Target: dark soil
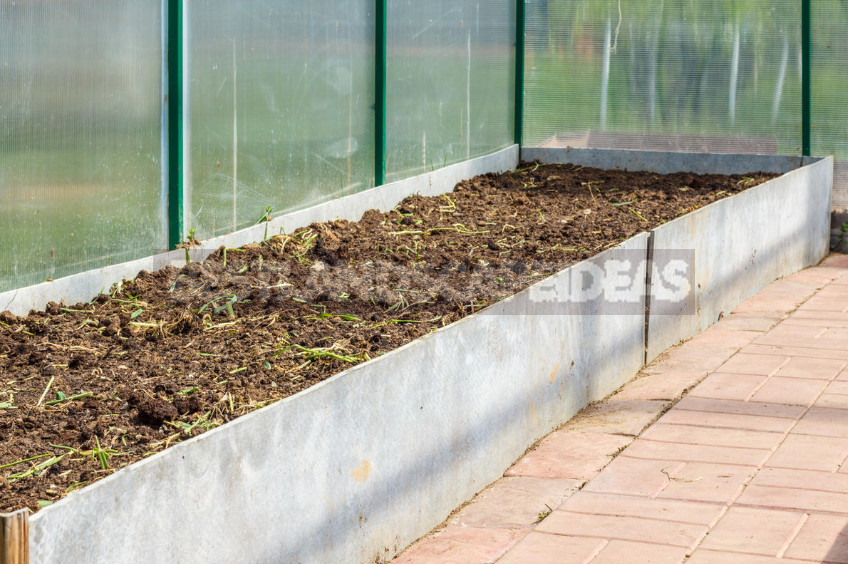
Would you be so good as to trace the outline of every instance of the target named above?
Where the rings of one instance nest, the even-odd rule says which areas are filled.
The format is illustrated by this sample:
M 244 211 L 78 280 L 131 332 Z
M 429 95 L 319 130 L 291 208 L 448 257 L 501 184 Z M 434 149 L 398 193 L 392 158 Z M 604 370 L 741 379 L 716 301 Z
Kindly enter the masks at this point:
M 67 307 L 52 302 L 46 310 L 20 317 L 0 312 L 0 513 L 28 505 L 33 511 L 120 468 L 251 411 L 309 387 L 357 363 L 374 358 L 516 292 L 550 274 L 664 222 L 773 177 L 769 175 L 728 176 L 608 171 L 571 166 L 524 163 L 518 172 L 483 175 L 460 183 L 452 194 L 429 198 L 410 196 L 389 213 L 368 211 L 358 223 L 343 221 L 319 224 L 240 249 L 220 249 L 204 262 L 140 275 L 90 302 Z

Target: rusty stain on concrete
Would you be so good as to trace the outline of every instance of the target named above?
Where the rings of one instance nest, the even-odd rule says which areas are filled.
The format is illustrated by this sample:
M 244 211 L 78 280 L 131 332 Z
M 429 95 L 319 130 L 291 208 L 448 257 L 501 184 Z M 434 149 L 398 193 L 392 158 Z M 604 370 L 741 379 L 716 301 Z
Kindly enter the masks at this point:
M 352 475 L 354 480 L 360 483 L 366 482 L 369 478 L 373 470 L 371 463 L 366 459 L 361 465 L 357 467 L 353 470 Z

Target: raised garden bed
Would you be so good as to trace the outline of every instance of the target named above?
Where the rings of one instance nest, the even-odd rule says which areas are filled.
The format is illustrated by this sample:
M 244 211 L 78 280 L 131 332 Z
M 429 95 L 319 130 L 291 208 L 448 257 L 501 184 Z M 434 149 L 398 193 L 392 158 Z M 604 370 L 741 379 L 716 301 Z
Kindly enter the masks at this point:
M 381 356 L 285 400 L 134 465 L 41 511 L 33 520 L 32 552 L 44 559 L 68 546 L 55 524 L 109 515 L 111 537 L 96 526 L 81 532 L 86 553 L 121 562 L 139 557 L 236 558 L 246 550 L 260 558 L 312 561 L 368 560 L 393 554 L 502 471 L 532 441 L 633 376 L 645 358 L 644 318 L 638 315 L 529 316 L 525 293 L 498 301 L 545 276 L 617 244 L 647 257 L 649 236 L 640 232 L 758 182 L 752 176 L 736 177 L 718 187 L 684 174 L 674 186 L 651 193 L 637 182 L 657 176 L 579 170 L 579 165 L 532 167 L 502 176 L 507 186 L 493 191 L 494 176 L 463 183 L 454 195 L 434 199 L 410 198 L 388 214 L 369 214 L 359 226 L 340 222 L 320 225 L 240 251 L 217 252 L 210 262 L 143 276 L 95 302 L 24 319 L 5 317 L 9 351 L 1 361 L 26 387 L 16 388 L 14 423 L 3 413 L 14 447 L 29 437 L 32 451 L 0 454 L 0 465 L 47 453 L 32 464 L 58 461 L 5 487 L 1 500 L 29 479 L 37 486 L 15 499 L 36 506 L 65 489 L 294 392 L 367 358 Z M 178 546 L 180 522 L 202 532 L 185 546 Z M 71 410 L 83 424 L 70 426 L 52 418 Z M 444 328 L 439 328 L 497 301 L 489 310 Z M 242 525 L 236 538 L 225 535 L 233 521 Z M 424 335 L 428 336 L 384 356 L 384 352 Z M 149 538 L 174 539 L 151 548 Z M 567 270 L 542 283 L 554 285 Z M 39 362 L 50 371 L 27 368 Z

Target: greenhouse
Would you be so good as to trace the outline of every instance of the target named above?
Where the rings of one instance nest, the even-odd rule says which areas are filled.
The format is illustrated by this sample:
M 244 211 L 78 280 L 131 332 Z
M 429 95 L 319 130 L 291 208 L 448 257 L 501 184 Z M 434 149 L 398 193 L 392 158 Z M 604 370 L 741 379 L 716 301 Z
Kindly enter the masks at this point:
M 833 0 L 576 0 L 225 2 L 210 0 L 0 0 L 0 263 L 0 564 L 39 562 L 757 562 L 772 558 L 798 562 L 848 562 L 848 464 L 848 89 L 848 2 Z

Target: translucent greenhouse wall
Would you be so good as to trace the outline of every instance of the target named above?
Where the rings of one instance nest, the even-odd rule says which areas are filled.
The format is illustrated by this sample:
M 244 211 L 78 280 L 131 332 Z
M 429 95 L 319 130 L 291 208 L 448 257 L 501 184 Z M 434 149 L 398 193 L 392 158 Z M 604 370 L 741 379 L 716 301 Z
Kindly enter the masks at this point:
M 374 26 L 373 3 L 365 0 L 261 1 L 195 0 L 187 4 L 188 80 L 186 84 L 189 121 L 186 128 L 188 136 L 187 227 L 196 229 L 199 239 L 230 232 L 256 223 L 269 205 L 275 213 L 303 207 L 374 186 Z
M 472 1 L 468 0 L 388 0 L 387 96 L 387 181 L 396 180 L 496 151 L 512 144 L 514 139 L 515 1 L 511 0 Z
M 526 145 L 623 148 L 738 153 L 801 154 L 801 0 L 527 0 L 526 96 L 524 141 Z M 814 2 L 814 10 L 831 2 Z
M 0 0 L 0 223 L 0 291 L 157 253 L 193 229 L 201 240 L 254 224 L 270 209 L 276 215 L 372 187 L 378 177 L 377 131 L 377 3 L 373 0 L 295 2 L 291 0 L 137 0 L 129 3 L 98 0 Z M 523 142 L 529 146 L 561 146 L 799 155 L 801 151 L 802 0 L 526 0 L 524 93 L 515 93 L 516 0 L 386 0 L 387 19 L 385 168 L 388 182 L 493 152 L 513 144 L 515 102 L 523 100 Z M 837 156 L 833 206 L 848 208 L 848 94 L 842 84 L 848 73 L 848 2 L 812 1 L 812 153 Z M 163 158 L 174 126 L 163 118 L 166 30 L 162 6 L 183 7 L 181 77 L 184 99 L 170 101 L 184 110 L 181 184 L 167 177 L 181 165 Z M 184 210 L 168 205 L 181 186 Z
M 76 0 L 69 2 L 22 0 L 0 0 L 0 226 L 0 292 L 89 269 L 149 255 L 166 247 L 161 180 L 162 20 L 160 0 L 109 1 L 105 0 Z
M 835 208 L 848 209 L 848 90 L 845 85 L 848 78 L 848 2 L 821 1 L 812 3 L 812 116 L 811 137 L 813 154 L 832 154 L 835 158 L 833 204 Z

